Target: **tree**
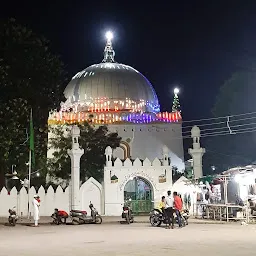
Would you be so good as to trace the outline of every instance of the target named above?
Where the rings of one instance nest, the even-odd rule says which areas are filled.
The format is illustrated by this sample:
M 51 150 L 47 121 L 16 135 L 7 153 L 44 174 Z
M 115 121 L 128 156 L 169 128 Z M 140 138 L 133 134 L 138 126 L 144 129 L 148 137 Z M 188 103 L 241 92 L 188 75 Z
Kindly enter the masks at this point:
M 175 166 L 173 166 L 172 169 L 172 180 L 174 184 L 180 177 L 184 175 L 184 172 L 181 172 L 177 170 L 179 169 Z
M 177 93 L 175 93 L 174 96 L 172 107 L 172 112 L 180 111 L 180 105 L 179 98 Z
M 105 149 L 108 145 L 114 149 L 120 145 L 121 137 L 119 137 L 117 133 L 109 133 L 106 126 L 101 126 L 97 128 L 93 127 L 90 123 L 85 122 L 83 125 L 78 125 L 80 129 L 80 135 L 79 144 L 85 151 L 84 155 L 82 155 L 80 165 L 80 169 L 81 181 L 85 181 L 86 177 L 92 177 L 101 182 L 103 178 L 103 172 L 105 161 Z M 57 178 L 65 179 L 69 179 L 71 163 L 67 151 L 69 149 L 71 149 L 72 140 L 70 132 L 70 126 L 66 125 L 58 125 L 50 128 L 52 134 L 49 140 L 49 149 L 54 151 L 53 158 L 48 159 L 48 168 L 50 176 Z
M 213 112 L 214 116 L 223 116 L 232 115 L 250 112 L 255 112 L 256 107 L 254 101 L 254 96 L 256 92 L 255 84 L 256 80 L 256 74 L 253 72 L 244 71 L 238 72 L 233 74 L 223 85 L 220 90 L 217 96 L 216 101 L 214 105 Z
M 27 173 L 27 167 L 25 164 L 28 160 L 28 144 L 24 143 L 26 140 L 26 130 L 29 126 L 29 117 L 30 109 L 33 109 L 35 133 L 36 169 L 42 169 L 41 163 L 43 158 L 46 159 L 47 141 L 47 123 L 50 110 L 58 108 L 60 103 L 63 98 L 63 92 L 66 82 L 66 76 L 63 64 L 58 56 L 51 53 L 49 49 L 49 42 L 43 37 L 36 34 L 31 30 L 19 24 L 13 19 L 1 24 L 0 25 L 0 84 L 1 88 L 0 101 L 0 119 L 1 123 L 0 132 L 0 173 L 2 175 L 10 170 L 13 163 L 17 166 L 18 173 L 24 178 Z
M 246 116 L 231 117 L 229 123 L 230 127 L 233 132 L 245 132 L 239 134 L 220 136 L 215 136 L 203 139 L 202 140 L 206 148 L 206 154 L 204 157 L 204 172 L 210 174 L 211 174 L 211 165 L 217 166 L 216 170 L 220 172 L 232 167 L 240 165 L 247 165 L 256 160 L 255 152 L 256 134 L 252 132 L 246 132 L 246 130 L 253 130 L 255 119 L 255 115 L 244 115 Z M 229 116 L 251 112 L 255 112 L 256 108 L 254 97 L 256 90 L 255 84 L 256 82 L 256 74 L 252 72 L 242 71 L 233 74 L 224 84 L 220 89 L 219 93 L 217 96 L 213 111 L 214 116 L 217 117 Z M 215 121 L 216 122 L 222 122 L 221 124 L 212 126 L 212 132 L 220 131 L 228 133 L 229 130 L 226 124 L 227 119 L 223 118 Z M 215 130 L 213 129 L 217 127 L 223 127 L 223 129 Z

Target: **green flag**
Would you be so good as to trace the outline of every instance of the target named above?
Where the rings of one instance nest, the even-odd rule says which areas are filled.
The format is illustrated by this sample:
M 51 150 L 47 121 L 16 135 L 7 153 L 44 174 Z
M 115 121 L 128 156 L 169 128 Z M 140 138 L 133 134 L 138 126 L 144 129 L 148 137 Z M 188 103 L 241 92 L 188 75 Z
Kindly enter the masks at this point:
M 30 146 L 29 148 L 31 152 L 31 158 L 32 156 L 31 161 L 32 167 L 36 166 L 35 165 L 35 157 L 34 142 L 34 130 L 33 123 L 32 110 L 31 108 L 30 119 L 30 131 L 29 136 Z

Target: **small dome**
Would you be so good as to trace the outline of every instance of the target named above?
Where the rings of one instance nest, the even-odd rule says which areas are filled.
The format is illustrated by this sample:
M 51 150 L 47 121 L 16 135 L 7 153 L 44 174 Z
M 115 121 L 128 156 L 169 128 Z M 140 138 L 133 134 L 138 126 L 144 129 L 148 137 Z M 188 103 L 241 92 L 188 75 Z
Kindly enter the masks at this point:
M 111 155 L 112 153 L 112 148 L 109 146 L 107 146 L 105 150 L 105 155 Z
M 168 154 L 169 152 L 169 150 L 167 146 L 165 144 L 162 149 L 163 153 L 164 154 Z
M 79 136 L 80 134 L 80 130 L 78 126 L 77 125 L 73 125 L 75 126 L 72 126 L 71 131 L 71 135 L 74 136 Z
M 191 135 L 192 139 L 194 137 L 200 137 L 200 130 L 198 126 L 193 126 L 193 128 L 191 130 Z

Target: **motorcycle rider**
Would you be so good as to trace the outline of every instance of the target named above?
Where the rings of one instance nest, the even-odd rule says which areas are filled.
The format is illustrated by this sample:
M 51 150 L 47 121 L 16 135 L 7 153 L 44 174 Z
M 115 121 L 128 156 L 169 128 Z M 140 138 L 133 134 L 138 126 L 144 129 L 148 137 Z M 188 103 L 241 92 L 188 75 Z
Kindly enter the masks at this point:
M 161 200 L 158 207 L 161 212 L 162 210 L 162 212 L 165 216 L 165 209 L 166 203 L 165 196 L 162 196 Z
M 180 213 L 182 209 L 183 204 L 182 201 L 181 197 L 177 195 L 179 194 L 177 192 L 173 192 L 173 196 L 174 202 L 173 204 L 175 212 L 177 216 L 179 227 L 182 227 L 181 220 L 181 213 Z
M 166 203 L 165 207 L 165 211 L 167 219 L 167 223 L 168 223 L 167 229 L 174 228 L 174 224 L 173 207 L 173 197 L 171 195 L 171 191 L 167 191 L 167 197 L 165 199 L 165 203 Z

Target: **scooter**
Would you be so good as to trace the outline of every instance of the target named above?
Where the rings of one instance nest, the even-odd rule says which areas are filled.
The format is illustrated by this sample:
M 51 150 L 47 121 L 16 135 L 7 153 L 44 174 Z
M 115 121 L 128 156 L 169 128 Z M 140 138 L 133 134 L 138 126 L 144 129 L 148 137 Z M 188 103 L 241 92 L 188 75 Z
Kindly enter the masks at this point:
M 54 212 L 51 216 L 53 219 L 52 225 L 53 224 L 59 225 L 62 224 L 66 224 L 66 221 L 68 217 L 68 215 L 65 211 L 59 210 L 56 208 L 55 207 Z
M 89 216 L 87 215 L 87 211 L 73 210 L 70 211 L 70 217 L 73 225 L 74 224 L 84 224 L 88 223 L 101 224 L 102 222 L 102 218 L 98 213 L 98 212 L 91 202 L 90 203 L 89 207 L 91 211 L 91 216 Z
M 102 218 L 100 214 L 99 214 L 97 210 L 93 205 L 90 201 L 90 203 L 89 207 L 91 211 L 91 219 L 89 219 L 90 221 L 90 223 L 101 224 L 102 222 Z
M 122 216 L 123 219 L 125 219 L 125 223 L 129 224 L 134 222 L 134 218 L 132 210 L 130 205 L 131 199 L 127 200 L 129 201 L 125 201 L 125 203 L 123 207 Z
M 16 211 L 16 207 L 13 207 L 13 209 L 9 209 L 8 211 L 9 213 L 8 221 L 10 225 L 15 226 L 18 219 L 18 217 Z

